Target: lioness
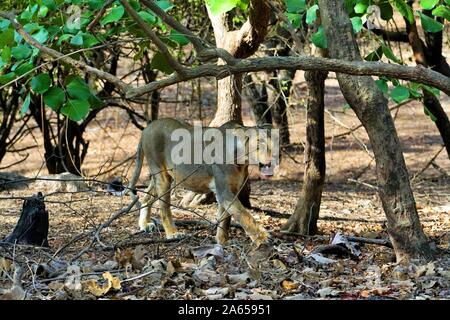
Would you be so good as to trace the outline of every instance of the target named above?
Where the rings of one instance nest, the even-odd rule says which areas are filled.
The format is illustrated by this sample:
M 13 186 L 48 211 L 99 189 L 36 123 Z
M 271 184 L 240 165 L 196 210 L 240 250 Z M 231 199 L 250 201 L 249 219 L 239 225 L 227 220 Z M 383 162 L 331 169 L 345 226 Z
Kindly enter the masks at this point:
M 155 196 L 159 198 L 161 222 L 166 234 L 166 238 L 177 238 L 180 234 L 173 222 L 170 207 L 170 198 L 171 184 L 174 180 L 175 185 L 199 193 L 214 192 L 218 203 L 218 227 L 215 240 L 220 244 L 226 244 L 228 237 L 231 215 L 238 221 L 250 238 L 258 245 L 267 242 L 268 233 L 251 215 L 242 205 L 237 196 L 245 181 L 245 174 L 248 163 L 247 159 L 243 164 L 236 156 L 240 148 L 245 148 L 245 144 L 249 139 L 236 138 L 234 146 L 226 148 L 225 142 L 221 146 L 222 150 L 216 149 L 213 156 L 228 154 L 234 155 L 233 163 L 211 163 L 211 159 L 202 159 L 199 163 L 198 154 L 210 147 L 212 142 L 220 139 L 216 133 L 226 135 L 231 130 L 246 130 L 246 128 L 234 122 L 228 122 L 215 130 L 216 137 L 207 142 L 203 138 L 200 150 L 194 145 L 195 141 L 186 141 L 194 152 L 184 152 L 181 156 L 185 161 L 181 163 L 177 158 L 181 143 L 174 136 L 181 133 L 188 133 L 193 138 L 196 134 L 195 127 L 171 118 L 166 118 L 153 121 L 143 130 L 137 151 L 135 171 L 129 185 L 129 190 L 134 190 L 142 168 L 142 161 L 145 156 L 151 175 L 151 180 L 140 208 L 139 226 L 141 230 L 149 231 L 155 226 L 150 217 L 151 205 Z M 265 153 L 259 160 L 269 161 L 270 157 Z M 207 136 L 206 130 L 212 128 L 201 128 Z

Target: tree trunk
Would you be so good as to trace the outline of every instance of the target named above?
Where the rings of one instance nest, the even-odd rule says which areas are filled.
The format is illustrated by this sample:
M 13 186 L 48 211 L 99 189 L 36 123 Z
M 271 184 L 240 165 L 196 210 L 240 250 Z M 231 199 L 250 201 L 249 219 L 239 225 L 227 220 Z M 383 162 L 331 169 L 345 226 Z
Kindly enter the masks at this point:
M 426 37 L 426 44 L 420 39 L 416 23 L 411 24 L 406 18 L 405 20 L 409 43 L 413 51 L 414 58 L 417 65 L 421 65 L 425 67 L 430 67 L 436 71 L 448 76 L 450 76 L 448 65 L 445 59 L 442 55 L 442 32 L 432 33 L 425 33 Z M 438 99 L 434 94 L 425 89 L 422 90 L 424 96 L 423 103 L 430 113 L 431 112 L 436 119 L 435 124 L 440 133 L 444 144 L 446 148 L 447 154 L 450 160 L 450 122 L 448 117 Z M 412 4 L 410 0 L 409 4 Z
M 317 222 L 319 215 L 322 192 L 325 179 L 325 149 L 324 126 L 324 96 L 325 80 L 327 76 L 327 72 L 319 71 L 307 71 L 305 74 L 309 92 L 307 107 L 307 122 L 306 147 L 305 151 L 306 163 L 304 178 L 302 189 L 294 212 L 283 229 L 292 232 L 297 232 L 306 235 L 312 235 L 317 233 Z
M 39 192 L 38 194 L 25 200 L 23 206 L 19 221 L 11 234 L 2 241 L 4 242 L 21 244 L 43 246 L 48 247 L 48 239 L 47 241 L 49 222 L 48 217 L 48 213 L 45 209 L 44 196 Z
M 372 146 L 376 161 L 377 175 L 379 194 L 387 219 L 388 232 L 396 254 L 397 261 L 419 258 L 431 259 L 432 255 L 429 243 L 422 229 L 417 212 L 408 174 L 393 120 L 389 112 L 386 99 L 371 77 L 363 76 L 351 76 L 337 73 L 338 82 L 346 99 L 367 131 Z M 350 21 L 343 2 L 338 0 L 319 0 L 320 13 L 328 44 L 328 50 L 331 58 L 354 60 L 361 60 L 360 52 L 355 39 Z
M 213 15 L 208 8 L 208 14 L 212 24 L 217 47 L 225 49 L 236 58 L 246 58 L 254 54 L 266 36 L 269 21 L 270 7 L 267 0 L 250 0 L 247 20 L 239 30 L 229 31 L 227 14 Z M 219 126 L 230 120 L 242 123 L 241 101 L 242 87 L 242 75 L 238 74 L 219 80 L 218 79 L 217 108 L 216 114 L 210 126 Z
M 280 70 L 274 72 L 274 77 L 270 82 L 275 89 L 276 96 L 276 100 L 274 105 L 272 114 L 275 127 L 279 129 L 279 137 L 280 145 L 283 146 L 289 145 L 290 143 L 289 127 L 287 115 L 287 100 L 289 97 L 293 78 L 295 74 L 295 70 Z
M 265 83 L 262 83 L 260 91 L 257 87 L 253 81 L 251 75 L 247 75 L 244 80 L 246 88 L 247 95 L 250 100 L 251 106 L 252 111 L 255 117 L 256 123 L 257 125 L 272 124 L 272 117 L 271 110 L 269 110 L 268 97 L 267 88 Z
M 227 14 L 212 15 L 209 9 L 208 14 L 212 24 L 217 47 L 225 49 L 236 58 L 246 58 L 254 54 L 266 36 L 269 21 L 270 7 L 267 0 L 250 0 L 247 20 L 239 30 L 230 31 L 228 27 Z M 209 126 L 219 126 L 229 121 L 235 121 L 242 123 L 241 97 L 242 93 L 242 74 L 237 74 L 217 81 L 217 108 L 215 116 Z M 246 178 L 246 182 L 239 194 L 239 199 L 244 206 L 251 207 L 250 200 L 250 181 Z

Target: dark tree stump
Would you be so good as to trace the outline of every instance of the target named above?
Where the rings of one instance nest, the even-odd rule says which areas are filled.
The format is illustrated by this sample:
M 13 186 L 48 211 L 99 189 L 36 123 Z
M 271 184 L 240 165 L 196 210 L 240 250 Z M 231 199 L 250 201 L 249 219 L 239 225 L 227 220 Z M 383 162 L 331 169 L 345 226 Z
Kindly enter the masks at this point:
M 28 198 L 24 201 L 22 211 L 18 222 L 12 233 L 2 241 L 4 242 L 48 247 L 48 238 L 47 240 L 49 226 L 48 213 L 45 209 L 44 197 L 40 191 L 37 195 Z

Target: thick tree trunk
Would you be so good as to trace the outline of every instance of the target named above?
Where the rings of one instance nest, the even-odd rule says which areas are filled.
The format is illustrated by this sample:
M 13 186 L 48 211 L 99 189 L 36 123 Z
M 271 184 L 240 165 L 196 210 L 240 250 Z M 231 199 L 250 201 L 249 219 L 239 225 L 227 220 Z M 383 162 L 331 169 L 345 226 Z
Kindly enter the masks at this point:
M 376 163 L 379 194 L 387 218 L 388 232 L 398 261 L 414 258 L 432 259 L 430 246 L 422 229 L 417 212 L 408 174 L 393 120 L 389 112 L 386 100 L 371 77 L 363 76 L 359 77 L 341 74 L 337 74 L 340 87 L 346 99 L 367 131 L 375 155 Z M 328 44 L 328 50 L 331 58 L 354 60 L 361 60 L 360 52 L 355 39 L 349 18 L 342 1 L 336 0 L 319 0 L 320 12 Z
M 208 9 L 208 13 L 213 27 L 217 47 L 225 49 L 232 55 L 237 58 L 245 58 L 250 56 L 255 53 L 259 46 L 266 36 L 269 20 L 270 7 L 267 0 L 250 0 L 249 5 L 249 16 L 247 20 L 239 30 L 230 31 L 228 27 L 227 14 L 214 16 Z M 217 90 L 217 110 L 214 118 L 209 126 L 219 126 L 229 121 L 233 120 L 242 123 L 241 97 L 242 93 L 242 74 L 236 74 L 218 81 Z M 246 178 L 246 182 L 239 195 L 239 199 L 244 206 L 251 207 L 250 200 L 250 181 Z
M 219 126 L 229 121 L 236 121 L 242 123 L 241 97 L 242 91 L 242 75 L 234 75 L 217 81 L 217 108 L 216 113 L 214 118 L 210 124 L 210 126 Z
M 325 149 L 324 126 L 324 96 L 325 80 L 327 76 L 327 72 L 319 71 L 306 71 L 305 76 L 309 91 L 307 109 L 306 147 L 305 152 L 306 164 L 303 184 L 297 204 L 294 212 L 283 229 L 290 232 L 295 232 L 307 235 L 312 235 L 317 233 L 317 222 L 319 215 L 322 192 L 325 179 Z
M 259 46 L 266 36 L 269 21 L 270 7 L 267 0 L 251 0 L 249 4 L 249 18 L 239 30 L 230 31 L 228 27 L 227 14 L 214 15 L 208 10 L 209 17 L 213 27 L 217 47 L 225 49 L 232 55 L 237 58 L 246 58 L 255 53 Z M 238 74 L 219 80 L 218 85 L 217 109 L 215 117 L 211 122 L 211 126 L 219 126 L 228 121 L 234 120 L 242 123 L 241 101 L 242 89 L 242 75 Z

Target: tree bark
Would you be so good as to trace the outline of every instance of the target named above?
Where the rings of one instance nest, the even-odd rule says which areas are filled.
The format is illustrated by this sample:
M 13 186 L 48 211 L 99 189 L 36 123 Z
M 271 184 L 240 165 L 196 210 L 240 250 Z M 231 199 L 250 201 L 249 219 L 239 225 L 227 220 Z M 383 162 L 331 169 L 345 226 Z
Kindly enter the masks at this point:
M 38 194 L 29 198 L 24 201 L 22 211 L 18 223 L 11 234 L 3 240 L 3 242 L 30 245 L 34 245 L 48 247 L 48 242 L 47 235 L 48 237 L 49 220 L 48 213 L 45 209 L 44 197 L 40 191 Z
M 223 14 L 215 16 L 208 9 L 208 14 L 212 24 L 217 47 L 225 49 L 235 58 L 246 58 L 255 53 L 259 46 L 266 36 L 269 21 L 270 7 L 267 0 L 250 0 L 249 7 L 249 16 L 247 20 L 239 30 L 230 31 L 228 27 L 227 18 L 227 14 Z M 217 108 L 215 116 L 209 126 L 219 126 L 229 121 L 235 121 L 242 123 L 241 97 L 242 93 L 242 74 L 237 74 L 217 81 Z M 246 182 L 239 194 L 239 199 L 245 207 L 251 207 L 250 200 L 250 184 L 247 171 Z M 221 61 L 222 65 L 225 62 Z
M 324 100 L 325 80 L 327 76 L 327 72 L 321 71 L 306 71 L 305 76 L 309 91 L 307 109 L 306 147 L 305 152 L 306 164 L 303 184 L 295 210 L 288 221 L 283 227 L 285 231 L 300 233 L 306 235 L 313 235 L 317 233 L 317 222 L 319 215 L 322 192 L 325 179 L 325 149 L 324 126 Z
M 227 14 L 213 15 L 208 9 L 208 14 L 212 24 L 217 47 L 225 49 L 235 58 L 246 58 L 255 53 L 259 46 L 266 36 L 269 20 L 270 7 L 266 0 L 251 0 L 249 4 L 249 16 L 247 20 L 239 30 L 230 31 L 228 27 Z M 242 74 L 236 74 L 218 81 L 217 92 L 217 109 L 216 114 L 210 125 L 213 126 L 219 126 L 231 120 L 242 123 L 241 101 L 242 87 Z M 225 62 L 221 61 L 222 65 Z
M 432 33 L 425 33 L 426 39 L 426 44 L 420 39 L 416 24 L 415 22 L 411 24 L 406 18 L 405 20 L 409 43 L 412 49 L 414 58 L 417 65 L 421 65 L 425 67 L 430 67 L 436 71 L 450 77 L 450 73 L 445 59 L 442 55 L 442 32 Z M 435 124 L 440 133 L 444 144 L 446 148 L 447 154 L 450 160 L 450 121 L 439 100 L 434 94 L 423 88 L 423 104 L 433 115 L 436 119 Z M 410 6 L 413 3 L 409 2 Z
M 257 87 L 253 80 L 250 74 L 245 77 L 244 81 L 246 86 L 247 95 L 250 100 L 251 106 L 252 111 L 255 117 L 256 123 L 257 125 L 272 124 L 272 114 L 270 109 L 269 111 L 268 97 L 267 88 L 265 83 L 262 83 L 260 91 Z
M 363 76 L 351 76 L 337 73 L 337 77 L 340 87 L 346 99 L 367 131 L 372 146 L 376 161 L 377 177 L 380 197 L 387 219 L 388 232 L 398 261 L 414 258 L 423 258 L 428 260 L 432 258 L 430 246 L 421 226 L 409 180 L 408 174 L 393 120 L 388 110 L 387 101 L 371 77 Z M 320 13 L 328 44 L 329 55 L 333 58 L 352 60 L 361 60 L 360 54 L 348 15 L 341 0 L 319 0 Z

